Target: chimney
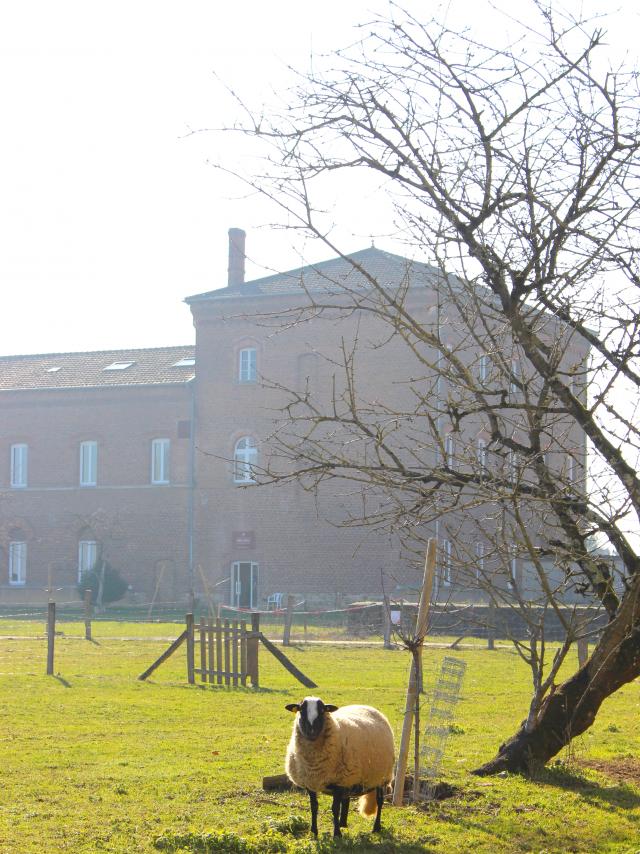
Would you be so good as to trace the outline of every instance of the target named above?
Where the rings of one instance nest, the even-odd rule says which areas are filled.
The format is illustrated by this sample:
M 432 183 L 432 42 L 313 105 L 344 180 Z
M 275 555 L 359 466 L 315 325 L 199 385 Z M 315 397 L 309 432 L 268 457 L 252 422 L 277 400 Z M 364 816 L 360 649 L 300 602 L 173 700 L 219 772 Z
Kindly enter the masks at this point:
M 245 242 L 246 234 L 244 230 L 237 228 L 230 228 L 228 232 L 229 240 L 228 287 L 244 284 L 245 274 Z

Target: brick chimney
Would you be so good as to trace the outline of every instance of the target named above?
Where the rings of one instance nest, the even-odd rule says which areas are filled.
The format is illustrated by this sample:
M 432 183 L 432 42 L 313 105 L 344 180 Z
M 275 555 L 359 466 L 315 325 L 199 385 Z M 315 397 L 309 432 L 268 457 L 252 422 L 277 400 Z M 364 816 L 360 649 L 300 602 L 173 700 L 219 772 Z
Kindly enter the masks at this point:
M 228 232 L 229 238 L 228 287 L 244 284 L 245 276 L 245 244 L 246 234 L 244 230 L 237 228 L 230 228 Z

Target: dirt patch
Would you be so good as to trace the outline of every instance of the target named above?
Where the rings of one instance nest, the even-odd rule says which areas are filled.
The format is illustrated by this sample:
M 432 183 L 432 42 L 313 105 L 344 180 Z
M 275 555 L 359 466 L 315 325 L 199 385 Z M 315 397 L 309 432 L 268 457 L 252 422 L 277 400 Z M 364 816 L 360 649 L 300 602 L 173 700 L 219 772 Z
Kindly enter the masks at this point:
M 582 759 L 577 762 L 579 766 L 595 770 L 605 775 L 618 783 L 630 783 L 640 787 L 640 760 L 627 757 L 619 757 L 606 760 L 592 759 Z

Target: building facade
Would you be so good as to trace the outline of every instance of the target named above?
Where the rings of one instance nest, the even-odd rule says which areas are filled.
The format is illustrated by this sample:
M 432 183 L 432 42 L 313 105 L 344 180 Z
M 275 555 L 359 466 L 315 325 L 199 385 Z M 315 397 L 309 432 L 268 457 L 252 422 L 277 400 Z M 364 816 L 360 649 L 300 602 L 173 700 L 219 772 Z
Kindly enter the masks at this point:
M 424 325 L 435 324 L 474 372 L 489 372 L 482 353 L 466 345 L 453 311 L 442 305 L 438 290 L 439 270 L 371 247 L 351 256 L 248 282 L 244 282 L 244 232 L 230 230 L 229 280 L 226 287 L 186 298 L 195 326 L 196 347 L 6 357 L 0 358 L 0 602 L 43 599 L 51 587 L 75 599 L 78 576 L 100 559 L 108 560 L 130 583 L 134 600 L 185 603 L 193 592 L 243 608 L 260 608 L 289 591 L 322 608 L 357 599 L 404 595 L 420 586 L 421 566 L 398 536 L 371 527 L 345 524 L 362 513 L 363 503 L 382 500 L 376 492 L 332 481 L 313 491 L 294 481 L 256 486 L 256 472 L 272 466 L 273 434 L 289 417 L 290 389 L 321 406 L 347 400 L 349 383 L 337 357 L 350 354 L 359 398 L 409 415 L 398 453 L 408 453 L 427 469 L 440 459 L 453 471 L 481 459 L 489 440 L 480 420 L 461 435 L 444 415 L 452 399 L 446 384 L 431 385 L 407 352 L 406 341 L 388 334 L 388 323 L 366 309 L 371 281 L 383 282 L 387 291 L 398 293 Z M 420 533 L 440 541 L 439 597 L 473 599 L 481 595 L 471 584 L 462 591 L 454 565 L 463 560 L 483 571 L 491 550 L 478 530 L 489 524 L 473 508 L 451 514 L 450 525 L 432 525 Z M 584 436 L 570 437 L 572 478 L 584 488 L 586 461 Z M 529 571 L 515 553 L 508 572 L 522 585 Z M 359 303 L 363 311 L 334 310 L 344 296 Z M 577 363 L 584 363 L 586 353 L 572 353 Z M 336 434 L 337 445 L 351 437 Z

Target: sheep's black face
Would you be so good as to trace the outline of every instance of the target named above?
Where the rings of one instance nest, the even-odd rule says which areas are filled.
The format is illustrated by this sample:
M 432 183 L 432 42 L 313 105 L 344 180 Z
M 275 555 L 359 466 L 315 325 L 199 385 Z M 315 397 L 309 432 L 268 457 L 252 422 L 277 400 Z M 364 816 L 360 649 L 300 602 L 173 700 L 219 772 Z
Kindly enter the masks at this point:
M 326 713 L 336 711 L 337 706 L 322 703 L 323 701 L 315 697 L 307 697 L 299 704 L 290 704 L 285 707 L 290 711 L 297 711 L 299 714 L 297 725 L 301 734 L 307 739 L 312 741 L 317 739 L 323 731 Z

